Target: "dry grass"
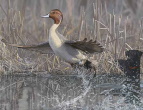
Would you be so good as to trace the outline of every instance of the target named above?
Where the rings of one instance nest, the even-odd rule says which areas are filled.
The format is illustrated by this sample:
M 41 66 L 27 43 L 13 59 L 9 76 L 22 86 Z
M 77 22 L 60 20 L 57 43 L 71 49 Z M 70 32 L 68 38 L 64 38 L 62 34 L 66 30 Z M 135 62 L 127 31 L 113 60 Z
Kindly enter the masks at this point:
M 48 13 L 51 9 L 58 8 L 63 12 L 64 16 L 64 20 L 59 30 L 63 34 L 69 39 L 74 40 L 83 39 L 85 36 L 89 39 L 96 39 L 104 46 L 105 50 L 102 54 L 91 55 L 93 59 L 97 60 L 98 64 L 96 65 L 98 73 L 113 73 L 121 72 L 114 60 L 125 58 L 124 51 L 132 49 L 137 49 L 142 50 L 143 39 L 142 34 L 142 18 L 143 2 L 140 0 L 135 1 L 133 0 L 95 0 L 87 0 L 54 0 L 54 2 L 50 0 L 29 0 L 0 0 L 0 36 L 8 40 L 8 42 L 12 43 L 29 45 L 30 44 L 34 44 L 44 42 L 48 40 L 48 30 L 52 24 L 52 20 L 48 19 L 42 19 L 40 16 Z M 57 57 L 53 55 L 41 55 L 37 53 L 19 49 L 7 46 L 0 41 L 0 54 L 1 60 L 0 70 L 1 72 L 8 71 L 21 71 L 25 70 L 36 71 L 49 71 L 53 69 L 68 70 L 69 65 L 62 61 Z

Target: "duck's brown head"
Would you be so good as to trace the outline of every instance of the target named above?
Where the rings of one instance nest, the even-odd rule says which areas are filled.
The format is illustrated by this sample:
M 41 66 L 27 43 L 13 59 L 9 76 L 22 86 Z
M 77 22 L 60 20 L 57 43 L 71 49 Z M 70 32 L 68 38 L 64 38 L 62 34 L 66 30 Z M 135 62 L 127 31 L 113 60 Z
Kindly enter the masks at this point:
M 44 16 L 41 17 L 45 18 L 49 17 L 47 18 L 52 18 L 53 19 L 55 24 L 57 24 L 61 23 L 63 19 L 63 15 L 61 11 L 57 9 L 54 9 L 50 11 L 50 13 Z

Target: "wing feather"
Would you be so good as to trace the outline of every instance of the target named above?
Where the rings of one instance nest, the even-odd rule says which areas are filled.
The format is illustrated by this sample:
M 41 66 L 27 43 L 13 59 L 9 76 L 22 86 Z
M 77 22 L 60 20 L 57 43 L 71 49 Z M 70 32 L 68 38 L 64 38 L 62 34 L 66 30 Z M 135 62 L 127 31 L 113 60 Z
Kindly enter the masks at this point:
M 49 44 L 49 42 L 42 43 L 37 45 L 22 45 L 12 44 L 8 43 L 5 39 L 0 40 L 7 45 L 9 45 L 15 47 L 24 49 L 29 50 L 35 51 L 40 53 L 43 54 L 47 54 L 54 53 Z
M 91 54 L 96 52 L 100 53 L 103 52 L 103 47 L 98 43 L 97 43 L 96 39 L 95 41 L 91 40 L 87 41 L 87 38 L 83 39 L 85 40 L 79 41 L 66 41 L 65 44 L 72 46 L 74 48 L 78 49 L 87 53 L 91 53 Z

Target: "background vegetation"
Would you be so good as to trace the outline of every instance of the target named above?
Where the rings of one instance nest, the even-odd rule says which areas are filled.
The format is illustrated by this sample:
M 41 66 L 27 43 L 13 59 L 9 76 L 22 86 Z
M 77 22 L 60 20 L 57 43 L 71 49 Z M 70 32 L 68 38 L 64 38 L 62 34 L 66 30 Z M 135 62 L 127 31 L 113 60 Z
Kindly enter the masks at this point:
M 143 15 L 143 0 L 0 0 L 0 39 L 4 38 L 10 43 L 22 45 L 27 45 L 40 43 L 48 41 L 48 37 L 49 29 L 53 22 L 51 19 L 44 19 L 40 17 L 50 12 L 50 10 L 57 8 L 63 11 L 64 19 L 59 29 L 60 33 L 70 40 L 81 40 L 85 38 L 97 40 L 106 50 L 100 54 L 89 55 L 91 60 L 96 64 L 97 74 L 106 73 L 98 76 L 92 80 L 92 84 L 89 84 L 92 74 L 88 74 L 88 71 L 80 69 L 69 71 L 71 70 L 71 66 L 53 54 L 43 55 L 36 52 L 33 52 L 12 47 L 6 45 L 0 41 L 0 73 L 9 73 L 1 75 L 0 80 L 0 109 L 5 110 L 48 110 L 46 109 L 55 110 L 102 110 L 139 110 L 143 107 L 127 104 L 124 101 L 121 90 L 123 83 L 125 79 L 124 75 L 116 74 L 117 75 L 107 74 L 108 73 L 122 73 L 118 66 L 117 59 L 124 59 L 125 57 L 124 53 L 128 50 L 133 49 L 143 50 L 143 23 L 142 19 Z M 141 102 L 143 102 L 142 93 L 142 75 L 141 78 Z M 73 75 L 62 75 L 59 73 L 67 73 L 67 72 Z M 143 71 L 142 67 L 143 61 L 141 61 L 141 72 Z M 32 74 L 30 73 L 38 73 L 38 75 Z M 61 75 L 56 75 L 53 73 L 58 73 Z M 53 74 L 47 74 L 47 71 L 51 73 Z M 12 72 L 14 74 L 8 74 Z
M 121 72 L 118 68 L 118 64 L 114 62 L 116 59 L 125 58 L 124 51 L 131 49 L 137 49 L 142 50 L 143 39 L 142 32 L 142 18 L 143 4 L 142 0 L 88 0 L 34 0 L 0 0 L 0 34 L 1 38 L 5 38 L 9 43 L 12 43 L 24 45 L 35 44 L 45 42 L 48 40 L 48 32 L 53 22 L 51 19 L 44 19 L 40 16 L 47 14 L 51 10 L 56 8 L 61 10 L 63 12 L 64 18 L 59 30 L 62 34 L 66 37 L 71 40 L 81 40 L 86 37 L 89 39 L 96 39 L 102 44 L 105 49 L 104 53 L 98 54 L 90 55 L 94 63 L 96 63 L 97 73 L 102 73 Z M 0 45 L 0 54 L 1 72 L 8 71 L 22 71 L 26 70 L 35 71 L 49 71 L 55 69 L 61 70 L 65 70 L 69 69 L 69 65 L 64 62 L 57 57 L 53 55 L 42 55 L 38 53 L 19 49 L 7 46 L 1 42 Z

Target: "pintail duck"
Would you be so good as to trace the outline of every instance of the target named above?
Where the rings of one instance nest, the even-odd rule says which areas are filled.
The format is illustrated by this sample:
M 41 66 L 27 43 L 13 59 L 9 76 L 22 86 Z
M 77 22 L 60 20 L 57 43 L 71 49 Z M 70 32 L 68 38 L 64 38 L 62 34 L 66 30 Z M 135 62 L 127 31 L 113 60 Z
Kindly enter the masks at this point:
M 20 46 L 15 44 L 10 44 L 8 45 L 14 46 L 20 48 L 32 50 L 38 51 L 42 53 L 47 54 L 52 51 L 53 52 L 58 56 L 64 60 L 69 63 L 73 66 L 74 65 L 82 65 L 86 68 L 92 68 L 91 64 L 93 64 L 88 60 L 87 55 L 88 54 L 92 54 L 96 52 L 100 53 L 101 52 L 103 51 L 102 45 L 101 47 L 100 44 L 95 41 L 89 40 L 88 42 L 86 37 L 84 40 L 78 41 L 70 41 L 68 40 L 62 35 L 57 31 L 57 29 L 61 23 L 63 19 L 63 15 L 61 11 L 57 9 L 53 9 L 55 10 L 51 10 L 50 13 L 44 16 L 41 17 L 46 18 L 50 18 L 54 20 L 54 24 L 51 27 L 49 31 L 49 42 L 47 42 L 37 45 L 24 46 Z M 8 44 L 8 43 L 4 41 L 4 42 Z

